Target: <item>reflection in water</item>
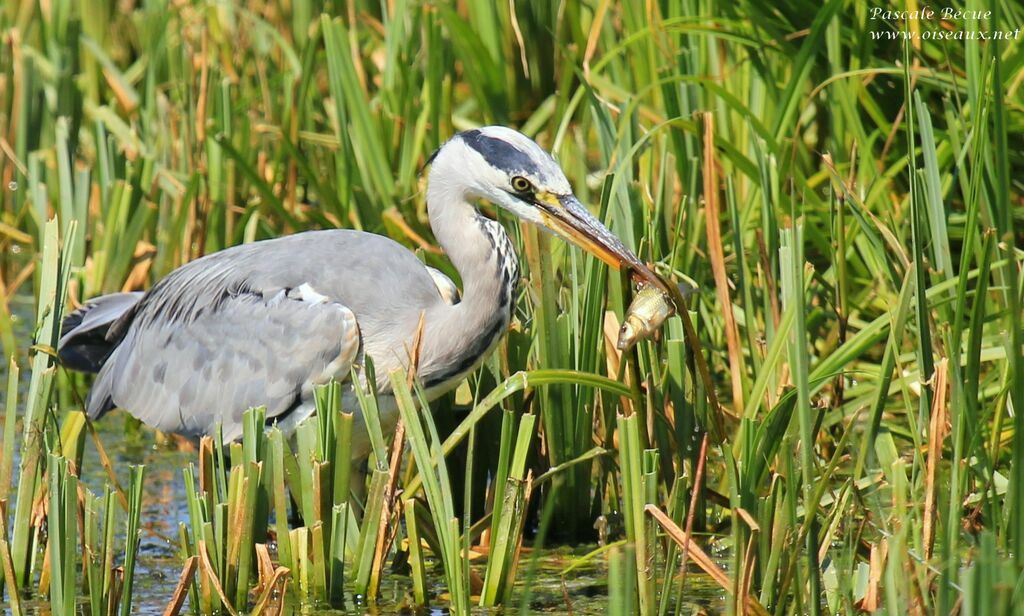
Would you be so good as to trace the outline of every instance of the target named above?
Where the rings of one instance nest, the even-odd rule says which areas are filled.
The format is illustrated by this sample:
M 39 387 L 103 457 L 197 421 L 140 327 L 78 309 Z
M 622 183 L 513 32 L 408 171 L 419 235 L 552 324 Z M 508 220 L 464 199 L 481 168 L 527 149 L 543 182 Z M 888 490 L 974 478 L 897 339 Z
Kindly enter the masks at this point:
M 156 446 L 148 432 L 144 431 L 140 438 L 125 439 L 124 425 L 127 414 L 114 411 L 95 424 L 101 441 L 121 486 L 127 486 L 131 465 L 145 464 L 143 507 L 141 519 L 144 530 L 141 535 L 134 587 L 133 611 L 140 614 L 161 614 L 177 582 L 182 562 L 179 557 L 177 540 L 179 523 L 188 524 L 187 502 L 181 470 L 191 462 L 192 455 L 166 446 Z M 109 480 L 92 441 L 87 438 L 83 463 L 83 481 L 94 493 L 101 494 Z M 119 521 L 118 546 L 123 545 L 124 522 L 122 516 Z

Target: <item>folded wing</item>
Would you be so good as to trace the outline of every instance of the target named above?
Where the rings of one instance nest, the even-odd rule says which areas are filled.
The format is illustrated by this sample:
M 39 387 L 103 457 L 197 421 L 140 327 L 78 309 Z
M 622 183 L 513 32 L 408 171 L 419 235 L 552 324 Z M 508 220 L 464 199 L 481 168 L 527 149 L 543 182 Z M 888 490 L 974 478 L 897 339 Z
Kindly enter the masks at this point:
M 188 319 L 175 314 L 161 319 L 161 305 L 143 305 L 147 318 L 136 317 L 101 370 L 89 396 L 88 409 L 93 418 L 114 407 L 123 408 L 147 424 L 162 430 L 189 435 L 213 434 L 218 424 L 222 425 L 225 442 L 242 436 L 242 413 L 252 406 L 266 406 L 268 418 L 282 419 L 292 411 L 311 402 L 313 385 L 347 378 L 361 351 L 359 331 L 354 312 L 305 285 L 268 291 L 239 286 L 188 314 Z

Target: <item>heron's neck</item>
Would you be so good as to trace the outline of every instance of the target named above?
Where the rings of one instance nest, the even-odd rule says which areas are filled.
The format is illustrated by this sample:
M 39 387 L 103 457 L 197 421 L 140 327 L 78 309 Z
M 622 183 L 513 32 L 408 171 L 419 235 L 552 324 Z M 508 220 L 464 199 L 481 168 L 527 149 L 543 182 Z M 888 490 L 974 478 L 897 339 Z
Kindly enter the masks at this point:
M 426 323 L 422 345 L 420 375 L 427 387 L 458 383 L 456 377 L 463 375 L 478 365 L 506 332 L 510 321 L 519 273 L 518 262 L 509 237 L 500 224 L 481 215 L 467 199 L 463 190 L 450 184 L 432 182 L 428 190 L 428 212 L 435 237 L 461 276 L 463 285 L 461 302 L 454 305 L 438 305 L 425 315 Z

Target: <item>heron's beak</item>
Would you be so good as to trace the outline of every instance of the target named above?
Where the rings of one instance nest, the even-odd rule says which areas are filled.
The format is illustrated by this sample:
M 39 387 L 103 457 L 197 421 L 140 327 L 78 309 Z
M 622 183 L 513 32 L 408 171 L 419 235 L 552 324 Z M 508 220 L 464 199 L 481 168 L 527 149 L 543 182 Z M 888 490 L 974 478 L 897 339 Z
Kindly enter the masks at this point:
M 545 222 L 551 230 L 568 241 L 577 245 L 617 270 L 626 267 L 633 271 L 634 278 L 639 278 L 660 288 L 665 286 L 664 282 L 641 261 L 602 223 L 587 210 L 574 195 L 562 195 L 540 194 L 537 198 L 544 211 Z

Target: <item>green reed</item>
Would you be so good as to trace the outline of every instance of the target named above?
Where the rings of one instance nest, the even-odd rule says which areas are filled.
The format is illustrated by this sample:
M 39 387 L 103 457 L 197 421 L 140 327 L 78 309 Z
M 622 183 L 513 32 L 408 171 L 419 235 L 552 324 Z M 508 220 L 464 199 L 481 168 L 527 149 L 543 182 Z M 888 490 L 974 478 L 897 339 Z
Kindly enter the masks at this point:
M 776 613 L 982 609 L 1000 610 L 1021 571 L 1022 422 L 1024 375 L 1021 338 L 1020 135 L 1020 41 L 879 38 L 878 33 L 938 32 L 934 20 L 872 20 L 869 6 L 851 0 L 758 2 L 544 3 L 291 2 L 285 6 L 143 2 L 123 13 L 117 3 L 15 0 L 0 9 L 5 53 L 0 54 L 0 251 L 0 340 L 11 365 L 0 459 L 0 502 L 13 497 L 0 546 L 8 603 L 47 578 L 51 599 L 70 605 L 56 574 L 72 560 L 66 532 L 45 573 L 34 504 L 55 499 L 49 455 L 81 460 L 80 438 L 60 439 L 87 379 L 59 376 L 51 355 L 63 302 L 121 289 L 146 288 L 177 265 L 226 246 L 310 228 L 351 227 L 386 233 L 449 275 L 455 274 L 432 242 L 423 206 L 421 168 L 434 148 L 459 129 L 492 122 L 517 126 L 554 151 L 581 199 L 661 274 L 697 285 L 686 306 L 697 344 L 680 318 L 628 355 L 613 350 L 614 328 L 629 300 L 618 274 L 589 256 L 501 216 L 524 259 L 513 330 L 460 396 L 447 396 L 423 414 L 413 394 L 403 403 L 412 454 L 393 459 L 372 392 L 361 392 L 359 408 L 339 409 L 337 391 L 320 393 L 319 416 L 290 439 L 252 417 L 241 447 L 209 443 L 192 475 L 182 554 L 201 557 L 191 601 L 193 611 L 273 605 L 274 587 L 295 599 L 341 606 L 349 592 L 375 597 L 395 555 L 410 562 L 414 602 L 430 603 L 439 558 L 454 606 L 470 606 L 469 572 L 482 575 L 481 605 L 512 604 L 534 592 L 523 548 L 595 540 L 594 519 L 621 511 L 626 527 L 602 553 L 612 610 L 676 613 L 692 589 L 693 547 L 720 548 L 728 565 L 726 607 Z M 131 582 L 111 572 L 120 498 L 84 500 L 85 581 L 92 610 L 131 604 Z M 1022 7 L 1002 0 L 961 0 L 954 6 L 993 14 L 951 24 L 963 31 L 1011 30 L 1024 20 Z M 365 487 L 346 454 L 354 416 L 364 414 L 373 451 Z M 18 338 L 16 299 L 30 288 L 38 299 L 31 342 Z M 259 573 L 266 528 L 276 535 L 275 571 Z M 419 465 L 451 471 L 430 487 Z M 651 505 L 671 519 L 681 542 L 649 513 Z M 487 548 L 487 565 L 469 561 L 466 546 Z M 32 379 L 19 393 L 17 365 Z

